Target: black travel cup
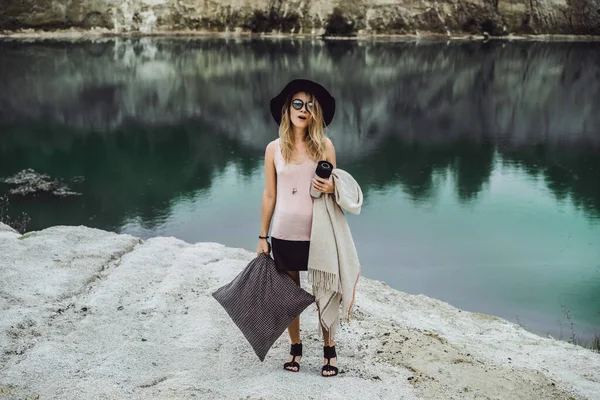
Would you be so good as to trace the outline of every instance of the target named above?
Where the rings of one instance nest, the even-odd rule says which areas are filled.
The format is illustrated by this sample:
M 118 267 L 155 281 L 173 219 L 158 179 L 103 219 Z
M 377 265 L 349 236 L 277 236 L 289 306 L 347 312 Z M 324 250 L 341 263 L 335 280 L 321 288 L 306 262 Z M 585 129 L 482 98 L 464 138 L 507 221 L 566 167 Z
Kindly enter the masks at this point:
M 326 161 L 319 161 L 316 168 L 315 172 L 315 176 L 325 179 L 329 179 L 333 170 L 333 166 L 330 162 Z M 310 195 L 314 198 L 319 198 L 323 193 L 315 191 L 311 182 Z

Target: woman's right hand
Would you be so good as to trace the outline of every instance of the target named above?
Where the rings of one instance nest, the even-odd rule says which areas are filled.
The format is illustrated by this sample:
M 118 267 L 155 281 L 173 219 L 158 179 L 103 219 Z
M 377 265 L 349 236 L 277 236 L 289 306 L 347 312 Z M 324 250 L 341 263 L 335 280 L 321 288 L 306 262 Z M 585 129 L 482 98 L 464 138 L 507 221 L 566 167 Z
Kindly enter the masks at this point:
M 264 253 L 270 254 L 269 244 L 267 240 L 265 239 L 259 239 L 258 245 L 257 248 L 257 254 Z

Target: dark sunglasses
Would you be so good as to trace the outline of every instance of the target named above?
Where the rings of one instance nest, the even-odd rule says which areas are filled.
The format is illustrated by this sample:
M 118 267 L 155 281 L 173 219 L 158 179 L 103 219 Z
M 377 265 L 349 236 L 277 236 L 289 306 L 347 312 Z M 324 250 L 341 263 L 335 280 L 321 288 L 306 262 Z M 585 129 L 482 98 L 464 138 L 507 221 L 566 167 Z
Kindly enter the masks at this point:
M 294 99 L 291 104 L 292 104 L 292 107 L 297 110 L 301 110 L 302 108 L 305 104 L 302 100 L 298 99 Z M 313 102 L 311 101 L 310 101 L 306 103 L 306 110 L 308 111 L 312 110 L 313 106 Z

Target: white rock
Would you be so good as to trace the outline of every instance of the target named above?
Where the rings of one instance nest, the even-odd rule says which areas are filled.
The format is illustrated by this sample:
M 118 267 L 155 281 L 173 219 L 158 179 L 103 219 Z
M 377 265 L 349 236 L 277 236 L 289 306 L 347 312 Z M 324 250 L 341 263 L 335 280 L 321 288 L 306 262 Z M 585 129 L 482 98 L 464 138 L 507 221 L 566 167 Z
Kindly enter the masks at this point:
M 284 332 L 261 364 L 238 329 L 210 293 L 234 278 L 255 255 L 251 252 L 214 243 L 190 244 L 169 236 L 146 240 L 85 227 L 59 226 L 21 236 L 0 223 L 0 389 L 11 398 L 32 397 L 69 399 L 258 398 L 339 398 L 434 399 L 465 398 L 539 399 L 582 398 L 595 399 L 600 391 L 600 356 L 586 349 L 535 335 L 509 322 L 490 316 L 461 311 L 447 304 L 421 295 L 409 295 L 363 277 L 359 280 L 353 319 L 340 327 L 336 341 L 341 373 L 337 378 L 321 378 L 322 350 L 315 306 L 309 307 L 301 316 L 304 353 L 299 374 L 282 370 L 289 350 L 289 336 Z M 303 272 L 301 285 L 311 292 Z

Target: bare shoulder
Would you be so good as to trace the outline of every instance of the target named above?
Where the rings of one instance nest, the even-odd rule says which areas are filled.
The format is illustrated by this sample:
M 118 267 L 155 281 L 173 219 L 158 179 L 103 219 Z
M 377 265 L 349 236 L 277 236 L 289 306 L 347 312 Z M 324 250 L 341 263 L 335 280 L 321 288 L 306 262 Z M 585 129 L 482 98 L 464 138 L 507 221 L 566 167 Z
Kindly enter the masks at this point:
M 326 137 L 325 159 L 330 162 L 334 165 L 334 168 L 336 165 L 336 154 L 334 145 L 330 138 Z
M 334 147 L 333 143 L 329 137 L 326 137 L 326 150 L 329 151 L 333 149 L 334 149 Z
M 265 154 L 268 155 L 272 155 L 274 154 L 277 143 L 277 139 L 275 139 L 267 144 L 265 151 Z

